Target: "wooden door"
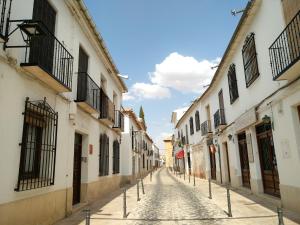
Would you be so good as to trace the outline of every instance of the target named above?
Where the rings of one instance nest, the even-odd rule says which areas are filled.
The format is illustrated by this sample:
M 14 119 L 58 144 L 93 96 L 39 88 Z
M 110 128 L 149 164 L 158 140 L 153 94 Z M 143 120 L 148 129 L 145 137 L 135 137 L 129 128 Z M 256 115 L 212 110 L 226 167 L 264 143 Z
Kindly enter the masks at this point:
M 250 172 L 249 165 L 248 152 L 247 148 L 246 135 L 245 133 L 242 133 L 238 135 L 238 141 L 239 147 L 240 159 L 242 178 L 242 182 L 244 187 L 251 188 L 250 181 Z
M 79 203 L 80 203 L 81 179 L 81 165 L 82 147 L 82 135 L 76 133 L 75 135 L 74 148 L 74 155 L 73 174 L 73 205 Z
M 215 152 L 215 148 L 212 144 L 209 148 L 211 149 L 209 149 L 210 159 L 211 175 L 211 179 L 216 180 L 216 163 Z
M 260 162 L 261 166 L 262 177 L 264 188 L 264 192 L 271 195 L 278 197 L 280 197 L 280 188 L 279 184 L 280 184 L 277 166 L 277 164 L 275 152 L 271 127 L 271 124 L 264 124 L 262 125 L 261 125 L 256 128 L 258 145 L 259 149 Z
M 30 44 L 30 56 L 29 54 L 30 63 L 37 63 L 45 70 L 49 73 L 53 73 L 54 55 L 55 40 L 54 38 L 56 18 L 56 12 L 49 2 L 46 0 L 34 0 L 33 17 L 32 15 L 33 20 L 40 21 L 45 25 L 48 31 L 46 34 L 40 37 L 33 37 Z

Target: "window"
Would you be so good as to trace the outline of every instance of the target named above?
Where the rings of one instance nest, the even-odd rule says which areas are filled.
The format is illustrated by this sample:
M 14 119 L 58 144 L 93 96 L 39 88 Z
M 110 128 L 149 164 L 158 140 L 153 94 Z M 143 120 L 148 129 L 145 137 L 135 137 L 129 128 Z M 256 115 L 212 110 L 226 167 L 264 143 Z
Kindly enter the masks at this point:
M 235 101 L 239 96 L 237 82 L 236 78 L 236 74 L 235 65 L 233 64 L 231 65 L 230 65 L 228 73 L 228 82 L 229 88 L 230 102 L 231 104 L 235 102 Z
M 113 174 L 117 174 L 120 173 L 120 145 L 118 141 L 116 139 L 113 144 Z
M 190 135 L 193 135 L 194 134 L 194 130 L 193 117 L 190 117 L 189 124 L 190 122 Z
M 100 147 L 99 164 L 99 176 L 105 176 L 109 175 L 109 139 L 107 135 L 106 134 L 102 134 L 100 137 Z
M 252 33 L 246 38 L 242 51 L 244 66 L 245 75 L 246 85 L 247 88 L 252 84 L 259 75 L 258 65 L 257 60 L 256 46 L 255 45 L 254 33 Z
M 197 110 L 195 114 L 195 121 L 196 127 L 196 131 L 199 131 L 200 129 L 200 120 L 199 111 Z
M 21 148 L 18 182 L 15 191 L 23 191 L 54 185 L 55 171 L 56 148 L 57 132 L 58 114 L 47 104 L 46 99 L 39 101 L 30 101 L 28 97 L 25 103 L 25 107 Z

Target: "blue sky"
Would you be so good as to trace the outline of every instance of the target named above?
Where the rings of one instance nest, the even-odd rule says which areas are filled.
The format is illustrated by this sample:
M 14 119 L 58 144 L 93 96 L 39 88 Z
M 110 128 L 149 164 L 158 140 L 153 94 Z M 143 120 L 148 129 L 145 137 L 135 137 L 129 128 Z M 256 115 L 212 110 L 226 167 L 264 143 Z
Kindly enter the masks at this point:
M 171 112 L 176 109 L 188 106 L 193 99 L 201 94 L 204 85 L 208 84 L 214 72 L 210 67 L 218 63 L 224 52 L 241 15 L 233 17 L 230 12 L 233 9 L 242 9 L 247 5 L 247 0 L 114 0 L 84 0 L 91 14 L 121 74 L 129 75 L 130 79 L 125 82 L 130 90 L 123 103 L 124 107 L 132 107 L 137 113 L 141 104 L 144 108 L 146 121 L 149 133 L 160 147 L 162 144 L 161 140 L 164 135 L 172 132 L 172 127 L 170 123 Z

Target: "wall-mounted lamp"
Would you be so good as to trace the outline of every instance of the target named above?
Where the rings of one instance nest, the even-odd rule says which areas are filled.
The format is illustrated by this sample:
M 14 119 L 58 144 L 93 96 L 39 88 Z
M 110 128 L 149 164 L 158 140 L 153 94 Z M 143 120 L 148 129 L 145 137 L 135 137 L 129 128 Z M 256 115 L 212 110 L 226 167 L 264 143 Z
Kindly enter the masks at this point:
M 271 117 L 270 117 L 267 115 L 265 115 L 262 119 L 263 123 L 267 124 L 270 123 L 271 123 Z
M 19 24 L 18 26 L 22 32 L 23 31 L 27 36 L 31 37 L 36 36 L 40 36 L 45 34 L 45 33 L 42 28 L 40 23 L 34 21 L 30 21 L 28 22 Z

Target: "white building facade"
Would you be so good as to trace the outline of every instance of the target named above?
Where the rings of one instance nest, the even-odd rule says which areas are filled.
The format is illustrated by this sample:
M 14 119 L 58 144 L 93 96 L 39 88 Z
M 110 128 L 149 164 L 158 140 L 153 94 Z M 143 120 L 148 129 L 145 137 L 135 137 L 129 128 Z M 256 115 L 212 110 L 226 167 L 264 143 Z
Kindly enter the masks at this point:
M 107 194 L 121 185 L 126 179 L 120 172 L 120 144 L 123 127 L 123 114 L 121 113 L 122 95 L 127 89 L 123 81 L 119 78 L 117 69 L 82 1 L 36 0 L 23 1 L 18 0 L 0 2 L 0 7 L 4 20 L 0 27 L 1 46 L 0 55 L 0 126 L 3 157 L 0 160 L 0 175 L 2 182 L 0 189 L 0 224 L 50 224 L 70 214 L 75 208 Z
M 184 149 L 186 165 L 189 152 L 192 171 L 200 176 L 213 179 L 220 183 L 229 183 L 233 186 L 245 188 L 258 195 L 262 195 L 267 198 L 275 200 L 286 208 L 299 212 L 300 180 L 296 173 L 300 168 L 300 151 L 298 142 L 300 133 L 299 111 L 300 99 L 299 44 L 300 36 L 296 30 L 300 30 L 298 22 L 300 3 L 290 0 L 254 0 L 249 2 L 235 31 L 209 87 L 202 96 L 195 100 L 188 110 L 176 124 L 174 134 L 177 145 L 177 149 Z

